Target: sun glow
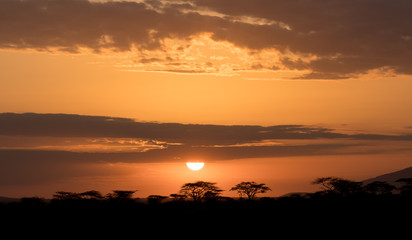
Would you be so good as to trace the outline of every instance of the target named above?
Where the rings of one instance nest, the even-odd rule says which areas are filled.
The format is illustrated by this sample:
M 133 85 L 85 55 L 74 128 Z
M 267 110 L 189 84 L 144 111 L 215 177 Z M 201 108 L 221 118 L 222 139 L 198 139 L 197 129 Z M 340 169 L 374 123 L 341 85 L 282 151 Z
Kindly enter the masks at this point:
M 202 162 L 187 162 L 186 164 L 188 168 L 194 171 L 197 171 L 203 168 L 204 167 L 204 163 Z

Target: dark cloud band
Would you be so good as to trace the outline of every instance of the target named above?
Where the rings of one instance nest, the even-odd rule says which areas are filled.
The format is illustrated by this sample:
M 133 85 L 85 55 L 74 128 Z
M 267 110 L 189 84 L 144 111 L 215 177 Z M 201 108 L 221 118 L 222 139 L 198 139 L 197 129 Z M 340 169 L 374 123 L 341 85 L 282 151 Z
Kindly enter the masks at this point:
M 55 49 L 68 52 L 77 52 L 82 48 L 88 48 L 98 53 L 103 49 L 110 49 L 116 51 L 129 51 L 134 47 L 140 49 L 162 49 L 162 42 L 168 38 L 188 39 L 202 33 L 211 33 L 211 38 L 217 41 L 227 41 L 239 47 L 257 50 L 273 48 L 285 53 L 289 51 L 299 56 L 316 56 L 312 60 L 302 63 L 302 59 L 284 59 L 280 62 L 284 67 L 292 69 L 299 68 L 313 71 L 301 78 L 318 78 L 339 79 L 346 78 L 375 69 L 390 69 L 398 73 L 412 74 L 412 31 L 410 27 L 412 23 L 412 2 L 403 0 L 386 0 L 342 1 L 330 0 L 324 1 L 270 0 L 208 0 L 121 2 L 90 2 L 86 0 L 2 0 L 0 4 L 0 48 L 51 50 Z M 264 24 L 238 20 L 246 17 L 264 20 Z
M 301 125 L 281 125 L 269 126 L 247 125 L 219 125 L 142 122 L 127 118 L 121 118 L 102 116 L 93 116 L 66 114 L 48 114 L 26 113 L 21 114 L 11 113 L 0 113 L 0 135 L 9 135 L 57 137 L 122 138 L 128 138 L 149 139 L 159 141 L 165 141 L 171 143 L 180 143 L 191 146 L 196 145 L 217 145 L 221 144 L 230 145 L 278 139 L 347 139 L 370 140 L 412 140 L 411 134 L 392 135 L 372 134 L 345 134 L 336 132 L 335 130 L 321 127 L 313 127 Z
M 359 154 L 373 154 L 377 153 L 411 151 L 410 143 L 412 135 L 354 134 L 337 133 L 332 129 L 299 125 L 255 126 L 238 126 L 166 123 L 139 122 L 132 119 L 101 116 L 90 116 L 63 114 L 45 114 L 27 113 L 23 114 L 9 113 L 0 113 L 0 184 L 19 184 L 19 181 L 28 182 L 36 182 L 53 179 L 59 179 L 63 176 L 76 176 L 85 172 L 89 172 L 91 168 L 109 163 L 141 163 L 189 161 L 195 159 L 201 159 L 205 161 L 218 161 L 238 159 L 271 158 L 299 156 L 344 155 Z M 94 144 L 106 144 L 104 151 L 77 151 L 76 144 L 80 144 L 83 149 L 92 149 L 82 146 L 89 143 Z M 65 142 L 72 142 L 66 147 Z M 59 147 L 50 146 L 54 144 Z

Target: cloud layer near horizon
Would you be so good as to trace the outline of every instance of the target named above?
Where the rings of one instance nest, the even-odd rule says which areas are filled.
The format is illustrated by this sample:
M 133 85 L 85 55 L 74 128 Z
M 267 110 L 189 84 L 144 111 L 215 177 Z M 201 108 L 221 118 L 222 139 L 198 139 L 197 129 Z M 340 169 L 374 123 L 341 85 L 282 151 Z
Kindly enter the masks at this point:
M 174 59 L 178 54 L 167 56 L 170 51 L 183 51 L 191 46 L 190 40 L 207 33 L 212 41 L 229 43 L 236 47 L 249 50 L 251 55 L 264 50 L 275 51 L 278 56 L 272 63 L 264 62 L 256 62 L 248 69 L 275 71 L 281 69 L 309 71 L 300 78 L 322 78 L 333 79 L 346 78 L 378 69 L 390 70 L 400 74 L 412 74 L 412 31 L 410 27 L 412 23 L 412 2 L 403 0 L 383 0 L 345 1 L 329 0 L 325 1 L 271 0 L 205 0 L 167 1 L 111 2 L 90 2 L 86 0 L 24 0 L 2 0 L 0 4 L 0 49 L 34 49 L 42 51 L 61 51 L 75 53 L 86 47 L 97 53 L 107 49 L 119 52 L 127 52 L 137 48 L 139 64 L 160 63 L 170 66 L 182 65 L 180 71 L 187 73 L 204 72 L 213 65 L 209 62 L 186 65 L 179 59 Z M 183 41 L 173 49 L 165 43 L 171 39 Z M 163 51 L 165 58 L 151 56 L 150 51 Z
M 396 135 L 372 134 L 350 134 L 340 133 L 335 130 L 321 127 L 298 125 L 281 125 L 269 126 L 247 125 L 218 125 L 141 122 L 132 119 L 101 116 L 93 116 L 66 114 L 46 114 L 26 113 L 22 114 L 10 113 L 0 113 L 0 149 L 6 151 L 18 150 L 61 151 L 84 153 L 98 153 L 102 155 L 106 153 L 120 153 L 129 156 L 137 162 L 144 161 L 165 161 L 176 159 L 193 154 L 206 157 L 211 154 L 211 159 L 226 159 L 259 157 L 263 154 L 264 157 L 291 155 L 300 155 L 311 154 L 311 151 L 307 152 L 309 146 L 317 148 L 323 146 L 334 147 L 341 147 L 357 145 L 362 141 L 412 141 L 412 135 L 407 133 Z M 281 150 L 289 147 L 293 147 L 290 152 Z M 260 148 L 263 153 L 257 153 Z M 267 148 L 274 151 L 268 152 Z M 221 151 L 227 151 L 228 155 Z M 218 153 L 215 157 L 213 152 Z M 137 157 L 140 153 L 141 157 Z
M 101 116 L 91 116 L 64 114 L 8 113 L 0 113 L 0 183 L 5 184 L 18 184 L 22 182 L 37 182 L 92 173 L 92 169 L 98 169 L 102 164 L 131 163 L 181 162 L 199 159 L 206 161 L 217 161 L 239 159 L 267 158 L 303 156 L 342 155 L 411 151 L 410 143 L 412 139 L 412 134 L 389 135 L 377 134 L 349 134 L 339 133 L 332 129 L 299 125 L 258 126 L 187 124 L 171 123 L 139 122 L 132 119 Z
M 300 156 L 342 155 L 365 154 L 411 151 L 410 143 L 412 139 L 412 134 L 389 135 L 377 134 L 351 134 L 339 133 L 334 130 L 320 127 L 297 125 L 258 126 L 189 124 L 170 123 L 139 122 L 132 119 L 101 116 L 91 116 L 64 114 L 8 113 L 0 113 L 0 185 L 34 183 L 56 179 L 94 174 L 111 174 L 106 168 L 107 164 L 130 163 L 181 162 L 197 159 L 204 161 L 217 161 L 239 159 L 270 158 Z

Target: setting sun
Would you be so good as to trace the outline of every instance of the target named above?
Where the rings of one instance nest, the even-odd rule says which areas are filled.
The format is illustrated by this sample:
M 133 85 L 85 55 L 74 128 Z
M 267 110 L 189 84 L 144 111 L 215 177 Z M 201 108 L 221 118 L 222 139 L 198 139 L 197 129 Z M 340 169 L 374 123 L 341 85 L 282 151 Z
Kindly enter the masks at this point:
M 194 171 L 197 171 L 203 168 L 204 167 L 204 163 L 202 162 L 187 162 L 186 164 L 188 168 Z

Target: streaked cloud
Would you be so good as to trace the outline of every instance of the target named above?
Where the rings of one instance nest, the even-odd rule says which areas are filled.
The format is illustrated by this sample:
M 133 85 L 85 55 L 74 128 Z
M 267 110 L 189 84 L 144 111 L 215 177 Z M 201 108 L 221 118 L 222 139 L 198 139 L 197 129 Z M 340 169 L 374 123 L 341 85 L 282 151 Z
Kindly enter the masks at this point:
M 164 142 L 131 138 L 97 138 L 75 137 L 55 137 L 33 136 L 22 136 L 20 135 L 16 136 L 0 135 L 0 150 L 34 150 L 57 151 L 84 152 L 94 153 L 95 152 L 143 152 L 155 149 L 161 149 L 168 145 Z M 179 144 L 168 143 L 171 145 L 177 145 Z

